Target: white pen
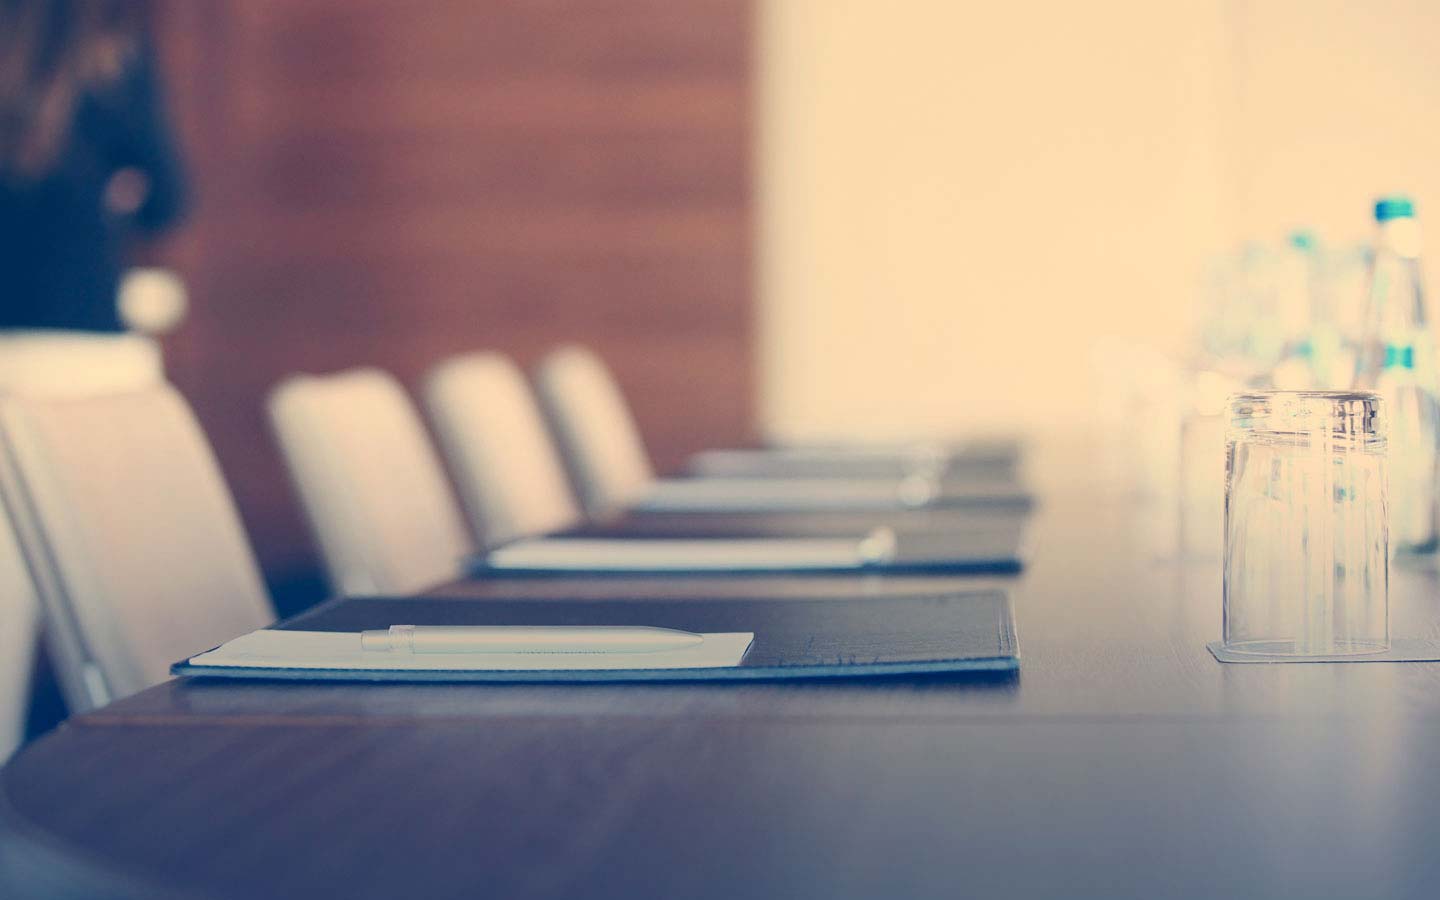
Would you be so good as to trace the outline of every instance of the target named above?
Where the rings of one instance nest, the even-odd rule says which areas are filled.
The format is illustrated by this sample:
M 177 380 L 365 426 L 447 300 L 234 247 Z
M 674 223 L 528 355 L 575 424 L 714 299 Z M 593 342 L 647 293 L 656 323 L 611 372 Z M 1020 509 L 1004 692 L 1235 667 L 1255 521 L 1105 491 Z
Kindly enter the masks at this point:
M 362 650 L 402 653 L 633 653 L 686 649 L 701 644 L 704 639 L 702 635 L 674 629 L 643 626 L 434 626 L 393 625 L 388 629 L 361 632 Z

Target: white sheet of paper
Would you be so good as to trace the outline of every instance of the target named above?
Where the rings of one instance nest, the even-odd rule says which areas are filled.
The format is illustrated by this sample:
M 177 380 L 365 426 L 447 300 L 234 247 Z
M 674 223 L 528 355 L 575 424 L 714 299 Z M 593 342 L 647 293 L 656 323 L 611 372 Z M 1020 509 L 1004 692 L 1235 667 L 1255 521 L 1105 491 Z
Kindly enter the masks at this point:
M 693 478 L 655 481 L 634 505 L 638 509 L 654 511 L 741 511 L 745 510 L 780 511 L 791 509 L 896 509 L 905 506 L 903 485 L 898 479 L 844 480 L 821 478 Z
M 861 538 L 646 539 L 535 538 L 509 544 L 489 553 L 484 560 L 490 568 L 533 570 L 640 570 L 669 571 L 770 569 L 789 570 L 862 568 L 866 562 Z
M 782 447 L 762 449 L 714 449 L 701 451 L 690 457 L 691 472 L 719 477 L 742 477 L 754 473 L 763 473 L 772 466 L 800 467 L 809 466 L 820 468 L 848 466 L 905 469 L 943 465 L 948 459 L 948 454 L 940 447 L 917 445 L 909 448 L 895 447 Z
M 314 632 L 261 629 L 189 659 L 190 665 L 247 668 L 364 670 L 385 671 L 603 671 L 637 669 L 717 668 L 738 666 L 753 639 L 753 633 L 705 633 L 703 644 L 679 650 L 633 653 L 586 652 L 578 653 L 476 653 L 408 654 L 361 650 L 360 635 L 354 632 Z

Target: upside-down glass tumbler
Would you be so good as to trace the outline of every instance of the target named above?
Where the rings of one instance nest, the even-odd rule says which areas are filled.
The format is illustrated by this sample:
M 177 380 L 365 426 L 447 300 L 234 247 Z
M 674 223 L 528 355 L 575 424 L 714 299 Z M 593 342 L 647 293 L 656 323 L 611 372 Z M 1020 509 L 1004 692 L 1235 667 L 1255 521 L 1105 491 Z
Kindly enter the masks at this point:
M 1231 397 L 1228 410 L 1223 589 L 1223 641 L 1234 652 L 1292 658 L 1381 652 L 1388 649 L 1388 546 L 1386 429 L 1380 397 L 1366 392 L 1273 392 L 1244 393 Z

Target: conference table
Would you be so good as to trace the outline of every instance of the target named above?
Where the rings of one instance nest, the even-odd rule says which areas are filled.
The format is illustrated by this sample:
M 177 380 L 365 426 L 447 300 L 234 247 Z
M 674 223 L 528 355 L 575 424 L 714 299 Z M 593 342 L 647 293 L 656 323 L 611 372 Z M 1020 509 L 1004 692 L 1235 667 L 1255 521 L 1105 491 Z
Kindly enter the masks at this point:
M 1004 585 L 1012 591 L 1021 656 L 1018 674 L 853 681 L 619 685 L 353 684 L 174 680 L 73 720 L 21 752 L 0 774 L 0 896 L 24 884 L 42 896 L 231 897 L 1134 897 L 1436 897 L 1440 888 L 1440 663 L 1220 665 L 1204 646 L 1220 634 L 1220 560 L 1176 543 L 1173 498 L 1141 498 L 1099 478 L 1087 445 L 1038 447 L 1040 502 L 1031 527 L 1032 562 L 1015 578 L 860 577 L 742 578 L 456 581 L 412 602 L 628 597 L 847 596 L 873 598 Z M 1440 579 L 1432 568 L 1392 566 L 1391 634 L 1410 637 L 1440 636 Z M 360 599 L 326 603 L 308 621 L 342 620 Z

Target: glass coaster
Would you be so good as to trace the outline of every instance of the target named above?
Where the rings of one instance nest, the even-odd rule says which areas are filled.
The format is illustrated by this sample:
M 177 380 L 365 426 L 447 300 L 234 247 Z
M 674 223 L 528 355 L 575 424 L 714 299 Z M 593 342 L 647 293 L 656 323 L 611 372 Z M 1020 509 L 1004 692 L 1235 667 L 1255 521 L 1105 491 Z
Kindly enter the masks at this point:
M 1207 644 L 1207 648 L 1219 662 L 1245 664 L 1308 663 L 1411 662 L 1440 661 L 1440 639 L 1392 639 L 1390 649 L 1382 652 L 1321 656 L 1272 655 L 1236 652 L 1225 647 L 1223 642 L 1217 641 Z

